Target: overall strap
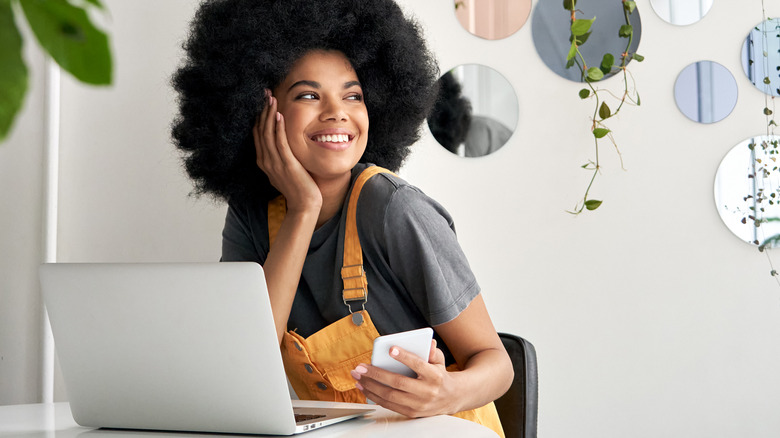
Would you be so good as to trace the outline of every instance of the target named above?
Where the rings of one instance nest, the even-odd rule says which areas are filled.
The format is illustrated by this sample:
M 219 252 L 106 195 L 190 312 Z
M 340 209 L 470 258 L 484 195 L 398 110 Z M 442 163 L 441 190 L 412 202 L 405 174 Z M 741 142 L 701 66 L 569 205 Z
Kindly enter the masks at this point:
M 362 247 L 361 247 L 357 230 L 356 217 L 357 204 L 361 190 L 366 181 L 375 175 L 381 173 L 393 173 L 388 170 L 378 166 L 371 166 L 362 171 L 354 183 L 348 203 L 341 275 L 343 283 L 343 300 L 352 313 L 350 302 L 361 301 L 363 306 L 367 300 L 367 280 L 365 271 L 363 267 Z
M 286 200 L 283 195 L 279 195 L 268 203 L 268 220 L 269 242 L 269 250 L 273 245 L 276 237 L 281 227 L 282 222 L 286 214 L 287 207 Z
M 357 202 L 363 186 L 367 180 L 379 173 L 393 173 L 389 170 L 376 166 L 372 166 L 363 170 L 357 178 L 353 186 L 352 191 L 347 201 L 348 203 L 342 266 L 341 273 L 343 284 L 343 301 L 352 310 L 350 303 L 356 301 L 362 301 L 363 306 L 367 298 L 367 280 L 363 265 L 362 250 L 357 232 L 356 217 Z M 281 195 L 268 202 L 268 219 L 269 247 L 273 245 L 286 213 L 286 199 Z

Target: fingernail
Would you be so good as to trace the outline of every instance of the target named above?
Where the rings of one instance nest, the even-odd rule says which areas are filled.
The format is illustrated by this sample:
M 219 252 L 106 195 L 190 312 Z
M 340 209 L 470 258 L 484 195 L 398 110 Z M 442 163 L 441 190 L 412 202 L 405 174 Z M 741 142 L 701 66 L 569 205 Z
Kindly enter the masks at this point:
M 360 379 L 362 375 L 358 373 L 354 370 L 351 370 L 350 373 L 352 377 L 356 380 L 360 380 Z
M 276 116 L 276 120 L 279 121 L 281 121 L 281 117 L 282 117 L 281 113 L 277 112 Z
M 358 365 L 355 369 L 356 372 L 360 374 L 364 374 L 368 372 L 367 368 L 361 365 Z
M 397 348 L 393 347 L 392 349 L 391 347 L 390 354 L 391 356 L 396 357 L 399 355 L 399 350 Z
M 362 391 L 363 391 L 364 388 L 360 384 L 359 382 L 356 382 L 355 387 L 356 385 L 356 388 Z

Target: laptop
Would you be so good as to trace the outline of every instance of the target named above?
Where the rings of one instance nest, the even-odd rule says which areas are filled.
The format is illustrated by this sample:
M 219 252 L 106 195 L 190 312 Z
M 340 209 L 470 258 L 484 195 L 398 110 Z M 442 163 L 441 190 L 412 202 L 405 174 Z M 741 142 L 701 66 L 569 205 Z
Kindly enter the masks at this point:
M 264 275 L 261 266 L 255 263 L 239 263 L 121 264 L 43 264 L 39 271 L 44 301 L 49 315 L 61 369 L 73 416 L 78 424 L 88 427 L 251 434 L 289 435 L 312 430 L 369 413 L 374 409 L 344 409 L 306 408 L 294 413 L 272 316 Z M 296 415 L 304 418 L 296 423 Z

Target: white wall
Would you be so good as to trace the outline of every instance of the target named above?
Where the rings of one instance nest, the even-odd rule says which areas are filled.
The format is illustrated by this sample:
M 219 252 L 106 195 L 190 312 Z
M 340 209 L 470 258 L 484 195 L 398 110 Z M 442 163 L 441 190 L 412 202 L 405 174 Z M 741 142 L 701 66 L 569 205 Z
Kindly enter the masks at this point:
M 106 3 L 111 15 L 110 32 L 116 57 L 114 83 L 110 89 L 87 88 L 68 77 L 63 82 L 62 98 L 63 102 L 61 159 L 59 260 L 65 262 L 104 261 L 178 261 L 219 260 L 221 248 L 221 223 L 224 219 L 224 209 L 206 200 L 197 202 L 188 196 L 191 186 L 180 167 L 179 156 L 170 141 L 169 129 L 175 110 L 175 95 L 168 82 L 180 59 L 181 45 L 196 4 L 192 0 L 145 1 L 115 1 Z
M 742 40 L 761 19 L 760 2 L 717 1 L 702 23 L 678 28 L 659 20 L 647 1 L 638 1 L 644 31 L 639 49 L 647 61 L 631 66 L 642 97 L 642 107 L 625 109 L 619 120 L 611 123 L 625 161 L 625 172 L 608 146 L 601 150 L 604 168 L 591 196 L 605 201 L 599 210 L 574 218 L 567 214 L 585 188 L 589 174 L 578 168 L 594 155 L 587 121 L 593 105 L 576 97 L 581 86 L 551 74 L 536 54 L 527 25 L 507 40 L 491 42 L 472 37 L 443 12 L 449 1 L 409 2 L 424 21 L 443 70 L 464 62 L 479 62 L 495 67 L 511 81 L 521 101 L 519 131 L 505 147 L 489 157 L 472 161 L 459 159 L 426 141 L 405 169 L 405 175 L 450 209 L 457 221 L 460 239 L 484 288 L 485 298 L 498 329 L 523 335 L 537 346 L 540 377 L 539 433 L 547 437 L 776 436 L 780 426 L 780 291 L 763 254 L 734 237 L 720 220 L 713 202 L 713 179 L 721 158 L 742 139 L 765 132 L 764 96 L 749 83 L 739 64 Z M 686 65 L 699 60 L 716 60 L 731 70 L 739 83 L 739 103 L 730 117 L 709 127 L 691 122 L 677 110 L 671 91 L 677 75 Z M 767 1 L 768 16 L 780 14 L 780 3 Z M 617 78 L 604 83 L 619 88 Z
M 460 239 L 478 276 L 497 329 L 527 337 L 538 349 L 540 381 L 539 434 L 550 437 L 652 437 L 670 434 L 694 437 L 774 437 L 780 429 L 780 291 L 764 255 L 734 237 L 720 221 L 712 197 L 713 179 L 721 158 L 738 142 L 764 132 L 764 96 L 745 79 L 739 64 L 741 41 L 761 19 L 760 2 L 717 1 L 702 23 L 678 28 L 658 19 L 647 0 L 637 0 L 644 28 L 639 52 L 648 60 L 631 66 L 642 98 L 642 107 L 626 109 L 612 124 L 627 170 L 608 146 L 602 148 L 603 171 L 592 194 L 605 202 L 600 209 L 575 218 L 567 214 L 584 191 L 589 175 L 578 167 L 594 156 L 588 120 L 592 103 L 576 97 L 581 86 L 551 74 L 535 52 L 531 38 L 532 20 L 515 35 L 500 41 L 484 41 L 464 31 L 455 19 L 450 0 L 401 1 L 402 5 L 420 18 L 443 71 L 462 63 L 483 63 L 503 73 L 517 91 L 520 105 L 518 131 L 506 146 L 488 158 L 464 159 L 445 152 L 427 132 L 401 174 L 444 204 L 455 217 Z M 112 17 L 110 27 L 117 58 L 116 84 L 109 89 L 86 88 L 64 79 L 59 241 L 60 261 L 217 260 L 224 207 L 187 198 L 189 187 L 167 135 L 175 104 L 167 82 L 178 61 L 180 40 L 195 4 L 188 0 L 120 2 L 106 1 Z M 20 379 L 29 381 L 38 360 L 29 351 L 36 345 L 35 306 L 33 276 L 35 255 L 22 259 L 2 251 L 2 271 L 23 270 L 22 280 L 0 279 L 0 291 L 12 286 L 15 298 L 0 305 L 0 353 L 19 351 L 11 367 L 0 358 L 0 386 Z M 740 86 L 736 111 L 715 125 L 696 125 L 678 111 L 671 92 L 678 72 L 698 60 L 715 60 L 730 69 Z M 13 205 L 26 227 L 25 248 L 32 248 L 40 238 L 29 222 L 38 219 L 37 192 L 19 195 L 18 179 L 39 171 L 35 160 L 9 182 L 5 167 L 20 167 L 31 157 L 16 151 L 19 143 L 39 143 L 38 131 L 17 129 L 14 140 L 0 147 L 0 199 Z M 8 393 L 1 387 L 0 404 L 30 401 L 34 382 Z M 0 230 L 3 249 L 20 235 L 10 224 Z M 767 1 L 767 15 L 780 16 L 780 4 Z M 5 347 L 16 343 L 21 332 L 27 350 Z M 603 84 L 618 88 L 617 78 Z
M 38 293 L 37 266 L 42 260 L 42 248 L 44 115 L 44 59 L 36 45 L 30 43 L 31 35 L 25 27 L 19 26 L 25 38 L 24 55 L 30 75 L 27 96 L 22 110 L 15 121 L 14 129 L 4 143 L 0 144 L 0 405 L 12 403 L 31 403 L 38 400 L 40 389 L 39 374 L 41 326 L 41 305 Z

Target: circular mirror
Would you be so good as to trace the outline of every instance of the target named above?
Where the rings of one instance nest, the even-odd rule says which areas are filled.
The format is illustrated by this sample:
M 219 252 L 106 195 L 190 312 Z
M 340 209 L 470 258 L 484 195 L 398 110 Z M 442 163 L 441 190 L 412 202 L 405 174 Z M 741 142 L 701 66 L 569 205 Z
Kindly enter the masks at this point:
M 526 23 L 531 9 L 531 0 L 454 0 L 456 17 L 462 26 L 471 33 L 479 37 L 490 40 L 495 40 L 505 38 L 513 34 Z
M 780 247 L 780 172 L 777 160 L 780 155 L 780 136 L 768 136 L 764 135 L 748 139 L 735 146 L 723 159 L 716 174 L 714 186 L 714 194 L 716 206 L 721 218 L 728 228 L 743 241 L 767 248 Z
M 651 5 L 656 14 L 663 20 L 672 24 L 681 26 L 688 25 L 698 22 L 708 13 L 712 6 L 713 0 L 650 0 Z
M 754 86 L 766 94 L 774 96 L 780 96 L 780 19 L 776 18 L 764 21 L 752 29 L 745 40 L 742 51 L 742 65 L 744 71 Z
M 444 148 L 457 155 L 465 157 L 478 157 L 487 155 L 501 148 L 509 139 L 517 126 L 518 116 L 518 101 L 513 88 L 506 78 L 492 68 L 477 64 L 465 64 L 456 67 L 444 74 L 439 80 L 439 96 L 436 104 L 428 119 L 428 125 L 434 137 Z
M 571 12 L 563 6 L 569 0 L 543 0 L 536 3 L 532 24 L 532 35 L 535 48 L 546 65 L 557 74 L 567 79 L 578 82 L 583 82 L 582 70 L 576 65 L 567 68 L 567 60 L 571 45 Z M 588 66 L 600 66 L 605 54 L 612 54 L 615 64 L 620 64 L 621 54 L 626 51 L 628 39 L 620 36 L 621 26 L 626 26 L 623 3 L 619 1 L 582 1 L 576 4 L 577 19 L 595 19 L 589 33 L 580 37 L 587 39 L 579 48 Z M 629 16 L 634 31 L 629 51 L 635 53 L 641 37 L 641 20 L 637 8 Z M 605 77 L 613 76 L 614 72 L 605 73 Z
M 709 61 L 701 61 L 689 65 L 679 74 L 674 86 L 674 94 L 677 105 L 681 112 L 691 120 L 702 123 L 712 123 L 720 121 L 729 115 L 737 104 L 738 90 L 736 80 L 727 68 L 715 62 Z

